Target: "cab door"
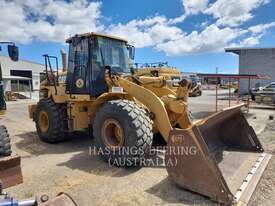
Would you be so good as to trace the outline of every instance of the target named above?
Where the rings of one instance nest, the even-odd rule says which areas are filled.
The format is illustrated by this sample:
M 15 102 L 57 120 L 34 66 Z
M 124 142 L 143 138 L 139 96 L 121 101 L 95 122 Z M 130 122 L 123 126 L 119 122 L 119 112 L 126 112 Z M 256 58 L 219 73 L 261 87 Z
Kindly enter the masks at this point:
M 89 57 L 90 49 L 90 43 L 88 38 L 73 38 L 69 48 L 69 52 L 68 73 L 66 83 L 66 92 L 70 94 L 88 94 L 90 93 L 91 83 L 91 72 Z
M 91 96 L 96 97 L 97 97 L 106 92 L 108 92 L 108 87 L 105 80 L 105 67 L 102 55 L 103 55 L 99 48 L 98 42 L 95 37 L 93 39 L 91 42 L 91 46 L 90 50 L 91 56 L 91 91 L 90 89 Z

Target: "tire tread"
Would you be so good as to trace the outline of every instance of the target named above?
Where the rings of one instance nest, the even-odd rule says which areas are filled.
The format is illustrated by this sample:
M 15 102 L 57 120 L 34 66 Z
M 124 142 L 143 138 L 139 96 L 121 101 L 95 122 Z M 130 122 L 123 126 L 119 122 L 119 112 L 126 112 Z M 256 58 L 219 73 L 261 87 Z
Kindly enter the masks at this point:
M 9 134 L 5 126 L 1 125 L 0 128 L 0 157 L 3 156 L 7 156 L 11 155 L 12 151 L 11 148 L 11 144 Z
M 123 99 L 118 99 L 120 100 L 112 100 L 104 104 L 97 113 L 94 122 L 93 126 L 94 136 L 96 139 L 99 138 L 101 125 L 99 125 L 97 121 L 102 117 L 100 116 L 106 113 L 111 109 L 112 111 L 115 110 L 119 111 L 127 120 L 129 123 L 131 131 L 134 132 L 136 137 L 137 137 L 136 142 L 134 146 L 143 150 L 145 154 L 150 148 L 152 144 L 153 139 L 153 135 L 152 128 L 153 123 L 148 114 L 145 110 L 135 103 L 135 102 Z M 97 146 L 100 146 L 99 141 L 96 141 Z

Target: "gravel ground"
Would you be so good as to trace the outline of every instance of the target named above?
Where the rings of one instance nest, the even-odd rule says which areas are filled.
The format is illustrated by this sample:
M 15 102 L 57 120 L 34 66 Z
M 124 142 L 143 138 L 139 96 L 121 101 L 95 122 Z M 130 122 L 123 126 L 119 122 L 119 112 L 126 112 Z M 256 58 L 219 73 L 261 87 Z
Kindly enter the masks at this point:
M 100 205 L 193 205 L 217 205 L 201 196 L 179 188 L 168 178 L 166 170 L 162 167 L 125 168 L 110 167 L 97 156 L 89 156 L 89 146 L 93 145 L 93 140 L 87 136 L 82 134 L 74 138 L 70 141 L 55 145 L 48 144 L 44 143 L 39 140 L 35 131 L 34 123 L 28 118 L 27 105 L 31 102 L 14 102 L 8 104 L 8 111 L 3 122 L 8 128 L 10 133 L 13 146 L 13 151 L 22 157 L 22 168 L 24 179 L 24 183 L 15 187 L 6 190 L 16 198 L 28 198 L 33 196 L 38 193 L 48 192 L 55 193 L 62 191 L 69 193 L 81 206 Z M 259 136 L 263 145 L 267 152 L 274 154 L 275 144 L 275 138 L 274 133 L 275 127 L 275 123 L 268 120 L 268 115 L 275 112 L 263 110 L 252 110 L 247 119 L 257 132 L 261 132 Z M 275 160 L 273 156 L 258 186 L 249 205 L 275 205 Z M 197 118 L 207 115 L 213 111 L 214 107 L 210 102 L 213 100 L 213 96 L 209 97 L 202 96 L 202 97 L 190 99 L 192 111 L 196 119 Z
M 275 202 L 275 156 L 274 158 L 275 152 L 275 121 L 271 121 L 273 122 L 269 122 L 263 132 L 258 135 L 259 138 L 266 152 L 271 154 L 273 155 L 263 175 L 262 179 L 258 185 L 250 201 L 250 205 L 253 206 L 265 205 L 266 206 L 274 206 Z

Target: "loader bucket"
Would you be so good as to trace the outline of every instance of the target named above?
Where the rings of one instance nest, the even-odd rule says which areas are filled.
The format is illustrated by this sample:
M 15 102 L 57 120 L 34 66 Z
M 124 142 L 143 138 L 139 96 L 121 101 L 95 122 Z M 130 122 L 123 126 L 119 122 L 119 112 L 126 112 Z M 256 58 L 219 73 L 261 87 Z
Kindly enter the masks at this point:
M 0 158 L 0 179 L 3 189 L 13 186 L 14 186 L 23 182 L 23 179 L 21 169 L 21 161 L 20 156 L 14 155 L 16 156 L 11 156 Z
M 238 202 L 247 203 L 253 192 L 271 156 L 267 154 L 263 153 L 263 149 L 253 129 L 248 123 L 240 110 L 243 105 L 239 105 L 224 110 L 196 123 L 189 129 L 173 129 L 170 133 L 167 150 L 165 157 L 167 171 L 169 175 L 175 183 L 184 188 L 211 198 L 213 200 L 223 204 L 230 205 Z

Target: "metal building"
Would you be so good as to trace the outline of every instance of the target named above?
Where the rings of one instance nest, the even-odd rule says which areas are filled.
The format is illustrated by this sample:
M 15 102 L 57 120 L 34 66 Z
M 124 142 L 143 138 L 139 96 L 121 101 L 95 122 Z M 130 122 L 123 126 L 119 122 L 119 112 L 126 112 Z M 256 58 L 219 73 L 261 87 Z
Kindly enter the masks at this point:
M 0 56 L 0 60 L 2 71 L 4 86 L 4 90 L 5 92 L 10 91 L 18 93 L 27 97 L 27 98 L 38 99 L 39 97 L 39 91 L 40 81 L 43 76 L 45 68 L 44 65 L 37 63 L 25 60 L 20 60 L 16 62 L 12 61 L 9 57 L 1 55 Z
M 251 88 L 261 86 L 263 86 L 271 82 L 275 82 L 275 48 L 228 48 L 224 50 L 227 52 L 231 52 L 235 54 L 239 55 L 239 74 L 256 74 L 270 77 L 270 79 L 260 80 L 251 80 Z M 248 81 L 246 80 L 241 80 L 240 85 L 240 93 L 244 93 L 247 92 L 248 86 Z

